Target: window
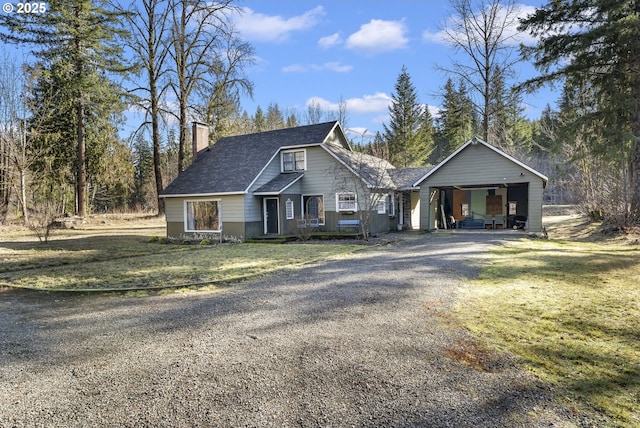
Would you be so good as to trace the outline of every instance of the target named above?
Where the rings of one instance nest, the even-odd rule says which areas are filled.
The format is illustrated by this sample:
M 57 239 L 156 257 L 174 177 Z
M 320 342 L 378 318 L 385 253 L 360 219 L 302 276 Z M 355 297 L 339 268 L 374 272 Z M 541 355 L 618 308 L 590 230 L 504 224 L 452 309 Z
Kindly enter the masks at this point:
M 351 192 L 347 193 L 336 193 L 336 201 L 337 211 L 357 211 L 357 198 L 355 193 Z
M 465 204 L 461 204 L 461 214 L 466 217 L 470 216 L 469 205 L 470 204 L 463 203 Z
M 378 214 L 385 214 L 387 211 L 387 196 L 385 195 L 378 195 L 378 201 L 377 199 L 376 209 Z
M 303 206 L 304 214 L 306 219 L 318 219 L 319 224 L 325 224 L 324 211 L 323 195 L 307 195 L 303 197 Z
M 281 157 L 282 161 L 282 172 L 290 172 L 301 171 L 306 170 L 306 155 L 305 150 L 300 150 L 298 151 L 289 151 L 283 152 Z
M 221 231 L 220 210 L 220 201 L 214 200 L 208 201 L 185 201 L 185 232 L 206 231 Z
M 291 199 L 287 199 L 286 203 L 285 201 L 286 213 L 286 219 L 288 219 L 289 220 L 294 218 L 294 204 L 292 200 Z
M 395 216 L 395 196 L 394 194 L 390 194 L 386 196 L 386 204 L 388 208 L 388 212 L 390 217 Z

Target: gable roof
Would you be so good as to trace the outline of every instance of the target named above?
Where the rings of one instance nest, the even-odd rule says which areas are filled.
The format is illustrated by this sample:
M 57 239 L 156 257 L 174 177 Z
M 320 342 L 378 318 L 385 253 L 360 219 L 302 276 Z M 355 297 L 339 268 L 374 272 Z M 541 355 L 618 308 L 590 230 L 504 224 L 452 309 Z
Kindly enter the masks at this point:
M 184 171 L 161 192 L 161 197 L 206 195 L 239 194 L 247 192 L 255 180 L 282 148 L 302 146 L 319 145 L 325 142 L 334 129 L 340 129 L 337 121 L 244 135 L 225 137 L 220 139 L 210 147 L 202 152 L 195 162 Z
M 341 163 L 362 180 L 369 188 L 386 189 L 393 189 L 395 186 L 389 171 L 396 168 L 386 160 L 360 152 L 356 152 L 332 145 L 323 147 Z
M 502 151 L 477 137 L 474 137 L 468 141 L 456 150 L 441 162 L 421 176 L 412 184 L 412 187 L 418 187 L 422 182 L 441 168 L 462 151 L 472 144 L 480 144 L 516 164 L 542 179 L 545 187 L 548 181 L 548 177 L 525 164 Z
M 293 173 L 282 173 L 277 176 L 273 179 L 260 187 L 253 192 L 254 195 L 279 195 L 303 177 L 305 173 L 299 172 L 295 172 Z

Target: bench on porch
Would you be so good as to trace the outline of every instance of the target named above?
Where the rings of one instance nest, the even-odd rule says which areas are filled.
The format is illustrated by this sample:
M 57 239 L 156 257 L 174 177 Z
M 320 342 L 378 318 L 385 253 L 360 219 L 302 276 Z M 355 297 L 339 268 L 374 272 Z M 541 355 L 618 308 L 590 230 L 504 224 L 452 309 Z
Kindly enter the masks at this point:
M 358 230 L 359 230 L 360 226 L 360 220 L 358 219 L 341 219 L 340 221 L 339 219 L 337 226 L 337 230 L 351 229 Z

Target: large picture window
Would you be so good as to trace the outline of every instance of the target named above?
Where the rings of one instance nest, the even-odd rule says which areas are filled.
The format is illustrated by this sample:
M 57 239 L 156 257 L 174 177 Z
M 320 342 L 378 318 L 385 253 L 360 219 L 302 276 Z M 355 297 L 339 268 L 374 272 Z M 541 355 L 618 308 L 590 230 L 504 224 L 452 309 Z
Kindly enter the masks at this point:
M 304 195 L 303 198 L 303 204 L 304 214 L 306 219 L 318 219 L 319 224 L 325 224 L 324 208 L 323 195 Z
M 357 211 L 357 198 L 355 193 L 351 192 L 344 193 L 336 193 L 336 201 L 337 211 Z
M 282 153 L 282 172 L 289 172 L 302 171 L 306 169 L 306 158 L 304 150 L 299 150 L 297 151 L 287 151 Z
M 220 206 L 220 202 L 216 200 L 211 200 L 207 201 L 185 201 L 185 232 L 216 231 L 221 231 Z

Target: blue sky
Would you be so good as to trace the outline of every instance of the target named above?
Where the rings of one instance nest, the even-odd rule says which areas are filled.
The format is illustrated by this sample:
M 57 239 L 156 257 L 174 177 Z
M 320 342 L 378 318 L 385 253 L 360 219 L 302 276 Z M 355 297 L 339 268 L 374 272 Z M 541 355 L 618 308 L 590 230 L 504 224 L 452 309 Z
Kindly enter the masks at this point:
M 436 69 L 436 65 L 448 67 L 454 51 L 444 43 L 440 30 L 450 17 L 450 8 L 447 1 L 425 0 L 328 0 L 244 0 L 237 4 L 243 8 L 243 14 L 235 19 L 236 27 L 243 39 L 249 41 L 255 49 L 256 63 L 247 69 L 247 77 L 255 83 L 254 97 L 243 99 L 242 108 L 252 115 L 259 104 L 265 111 L 269 104 L 276 102 L 283 112 L 297 112 L 304 117 L 308 103 L 315 99 L 325 110 L 335 109 L 340 99 L 346 100 L 348 118 L 347 127 L 353 129 L 352 136 L 372 134 L 382 129 L 382 123 L 388 123 L 388 108 L 397 78 L 404 64 L 417 90 L 419 100 L 436 112 L 441 102 L 440 92 L 448 76 Z M 525 98 L 525 115 L 536 119 L 547 103 L 554 105 L 558 95 L 547 90 Z M 515 67 L 521 81 L 536 72 L 530 64 L 519 62 Z M 522 14 L 531 13 L 542 2 L 523 0 L 520 5 Z

